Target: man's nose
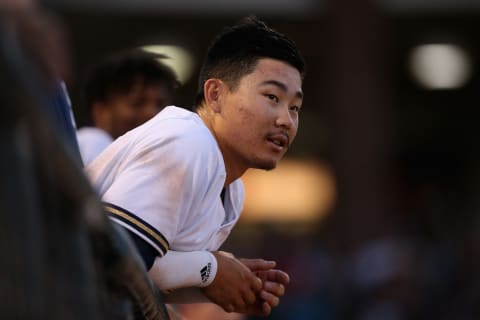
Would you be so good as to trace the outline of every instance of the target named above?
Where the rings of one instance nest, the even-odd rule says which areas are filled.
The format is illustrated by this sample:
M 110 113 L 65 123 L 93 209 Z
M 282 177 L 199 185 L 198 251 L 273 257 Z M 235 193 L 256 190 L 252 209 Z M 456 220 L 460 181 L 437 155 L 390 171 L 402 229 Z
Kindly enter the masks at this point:
M 282 107 L 278 113 L 276 121 L 276 125 L 287 129 L 291 129 L 294 126 L 295 120 L 292 115 L 290 111 L 288 106 L 284 107 Z

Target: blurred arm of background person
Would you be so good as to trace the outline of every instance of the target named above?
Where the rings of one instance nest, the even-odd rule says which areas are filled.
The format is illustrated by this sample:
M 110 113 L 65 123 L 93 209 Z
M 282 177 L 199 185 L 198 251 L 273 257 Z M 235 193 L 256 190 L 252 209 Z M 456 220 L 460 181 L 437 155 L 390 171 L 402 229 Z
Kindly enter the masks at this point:
M 165 56 L 146 52 L 137 49 L 133 49 L 120 52 L 109 56 L 98 62 L 91 70 L 87 78 L 84 89 L 85 106 L 91 118 L 91 126 L 84 126 L 78 130 L 77 135 L 84 165 L 88 165 L 99 154 L 115 139 L 153 117 L 166 106 L 172 104 L 176 90 L 180 84 L 173 70 L 161 62 L 160 59 L 169 59 Z

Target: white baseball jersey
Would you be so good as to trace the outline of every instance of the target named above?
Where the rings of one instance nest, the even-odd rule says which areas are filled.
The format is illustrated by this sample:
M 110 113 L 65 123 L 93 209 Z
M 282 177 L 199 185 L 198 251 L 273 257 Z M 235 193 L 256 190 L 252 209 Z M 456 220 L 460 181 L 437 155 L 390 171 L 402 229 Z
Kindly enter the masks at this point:
M 86 168 L 86 172 L 105 203 L 111 219 L 140 236 L 157 250 L 161 257 L 170 249 L 180 251 L 205 250 L 217 250 L 227 237 L 238 219 L 242 209 L 244 197 L 243 184 L 239 178 L 227 187 L 223 204 L 220 197 L 226 178 L 224 161 L 217 143 L 212 134 L 197 114 L 182 108 L 169 106 L 150 120 L 115 140 L 110 146 Z
M 83 163 L 86 166 L 92 162 L 113 140 L 111 136 L 108 133 L 101 129 L 96 127 L 82 127 L 76 133 L 80 151 Z

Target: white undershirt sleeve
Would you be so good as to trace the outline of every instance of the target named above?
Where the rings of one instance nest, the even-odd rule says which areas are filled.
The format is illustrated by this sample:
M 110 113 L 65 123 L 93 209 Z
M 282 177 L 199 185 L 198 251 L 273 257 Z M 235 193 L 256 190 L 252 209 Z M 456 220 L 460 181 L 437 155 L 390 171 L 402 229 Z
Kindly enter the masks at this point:
M 217 261 L 214 255 L 207 251 L 198 251 L 182 252 L 169 250 L 163 257 L 156 258 L 152 267 L 149 271 L 149 274 L 156 286 L 163 291 L 167 291 L 180 288 L 195 287 L 204 287 L 209 285 L 214 280 L 217 270 Z

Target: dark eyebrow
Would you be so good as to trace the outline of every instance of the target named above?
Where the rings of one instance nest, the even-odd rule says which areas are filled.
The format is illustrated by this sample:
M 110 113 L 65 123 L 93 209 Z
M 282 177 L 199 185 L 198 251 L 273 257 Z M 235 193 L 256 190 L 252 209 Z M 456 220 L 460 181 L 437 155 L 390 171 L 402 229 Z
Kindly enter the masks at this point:
M 287 92 L 288 90 L 287 86 L 283 83 L 276 80 L 267 80 L 263 82 L 262 81 L 261 85 L 273 85 L 281 89 L 282 91 Z M 301 91 L 297 91 L 295 95 L 299 98 L 303 100 L 303 94 Z

